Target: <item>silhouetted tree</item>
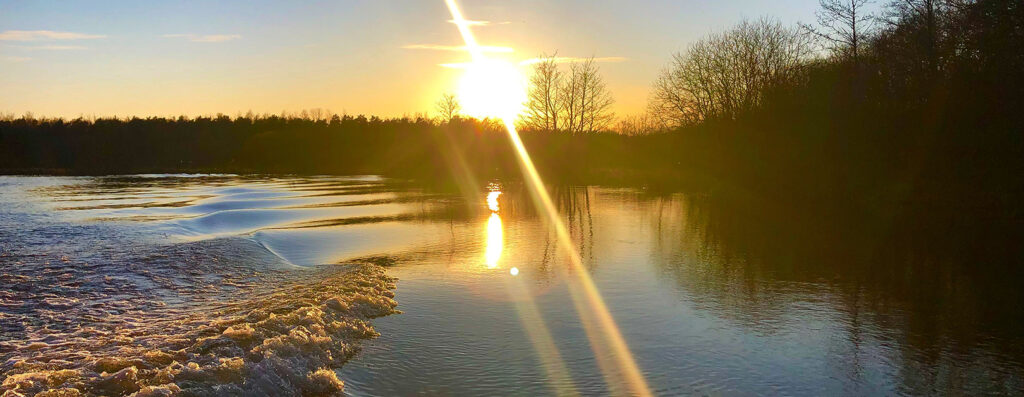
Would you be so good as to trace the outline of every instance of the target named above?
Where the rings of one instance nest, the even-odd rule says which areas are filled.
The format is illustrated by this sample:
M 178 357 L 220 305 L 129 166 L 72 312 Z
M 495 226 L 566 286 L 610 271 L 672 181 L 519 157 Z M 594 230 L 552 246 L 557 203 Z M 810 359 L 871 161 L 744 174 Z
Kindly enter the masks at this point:
M 525 128 L 544 131 L 557 131 L 563 126 L 559 123 L 565 112 L 564 101 L 562 95 L 562 87 L 564 78 L 563 73 L 559 68 L 555 55 L 542 55 L 533 65 L 525 113 L 522 119 L 522 123 Z
M 918 45 L 925 52 L 926 65 L 929 72 L 935 72 L 939 67 L 939 50 L 942 25 L 941 20 L 951 4 L 949 0 L 893 0 L 888 4 L 889 12 L 888 23 L 895 28 L 902 28 L 910 40 Z
M 455 118 L 456 118 L 461 110 L 461 106 L 455 96 L 450 93 L 444 93 L 435 105 L 435 109 L 442 120 L 447 123 L 451 122 Z
M 780 22 L 766 19 L 755 21 L 745 21 L 728 31 L 710 36 L 697 42 L 684 52 L 675 54 L 672 61 L 654 84 L 650 107 L 653 113 L 668 124 L 681 125 L 710 119 L 734 119 L 758 107 L 762 102 L 766 90 L 777 85 L 790 83 L 797 77 L 810 52 L 806 38 L 797 29 L 784 27 Z
M 866 8 L 871 4 L 872 0 L 819 0 L 820 10 L 816 12 L 818 27 L 803 25 L 807 30 L 825 42 L 826 46 L 836 54 L 850 58 L 855 65 L 859 64 L 863 44 L 873 28 L 875 17 L 870 14 Z
M 588 58 L 583 60 L 544 55 L 535 62 L 531 77 L 525 114 L 519 123 L 526 129 L 541 131 L 565 131 L 573 135 L 602 131 L 608 128 L 614 119 L 614 114 L 611 109 L 614 100 L 604 81 L 594 58 Z M 568 73 L 563 72 L 559 67 L 559 63 L 569 63 Z
M 658 118 L 653 116 L 649 113 L 640 113 L 640 114 L 624 116 L 618 121 L 613 129 L 617 133 L 630 136 L 637 135 L 649 134 L 663 130 L 665 127 Z
M 603 79 L 600 75 L 598 66 L 593 58 L 589 58 L 583 61 L 572 62 L 565 80 L 560 91 L 565 113 L 564 120 L 565 130 L 574 135 L 604 130 L 614 120 L 614 115 L 611 110 L 614 101 Z

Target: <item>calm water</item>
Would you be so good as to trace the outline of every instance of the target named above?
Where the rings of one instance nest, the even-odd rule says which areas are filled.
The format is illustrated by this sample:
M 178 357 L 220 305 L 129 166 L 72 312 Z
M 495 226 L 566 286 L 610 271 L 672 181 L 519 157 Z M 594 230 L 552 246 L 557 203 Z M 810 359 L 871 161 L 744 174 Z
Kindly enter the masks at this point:
M 402 313 L 372 320 L 380 337 L 363 344 L 362 352 L 337 372 L 349 395 L 529 395 L 563 393 L 598 395 L 621 391 L 617 369 L 599 366 L 571 293 L 579 281 L 523 189 L 515 184 L 493 184 L 463 197 L 374 177 L 280 178 L 162 175 L 94 178 L 0 177 L 0 268 L 52 263 L 93 264 L 75 276 L 122 280 L 120 287 L 72 299 L 120 300 L 113 310 L 143 316 L 171 308 L 201 315 L 211 303 L 233 299 L 236 290 L 224 288 L 225 280 L 245 291 L 271 287 L 277 275 L 358 258 L 387 256 L 388 274 L 399 279 L 395 297 Z M 579 187 L 552 189 L 578 251 L 651 388 L 659 395 L 719 394 L 723 395 L 1024 394 L 1024 332 L 1018 274 L 1020 256 L 1014 234 L 956 223 L 924 223 L 906 230 L 903 219 L 861 230 L 828 220 L 797 221 L 798 215 L 747 205 L 722 205 L 705 195 L 657 194 L 638 189 Z M 4 295 L 0 343 L 25 339 L 29 328 L 58 329 L 94 312 L 50 307 L 50 316 L 20 316 L 13 295 Z M 188 264 L 154 277 L 130 277 L 158 261 Z M 62 299 L 62 290 L 47 288 L 41 278 L 37 291 L 47 299 Z

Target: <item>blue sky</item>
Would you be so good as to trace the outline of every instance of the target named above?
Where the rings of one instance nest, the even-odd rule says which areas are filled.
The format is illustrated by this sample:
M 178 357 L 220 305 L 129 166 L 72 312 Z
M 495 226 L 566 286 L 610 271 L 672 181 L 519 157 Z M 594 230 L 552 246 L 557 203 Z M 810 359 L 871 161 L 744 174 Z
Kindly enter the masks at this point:
M 442 0 L 390 1 L 36 1 L 0 0 L 0 112 L 72 117 L 79 115 L 191 115 L 253 111 L 274 113 L 320 107 L 342 112 L 391 116 L 430 111 L 435 98 L 452 87 L 460 72 L 437 64 L 467 60 L 463 52 L 402 48 L 413 44 L 460 46 L 461 40 Z M 493 22 L 473 29 L 481 44 L 515 48 L 508 58 L 525 59 L 556 50 L 562 56 L 622 57 L 623 61 L 600 64 L 617 102 L 617 114 L 642 111 L 650 84 L 671 55 L 710 32 L 722 30 L 744 18 L 775 17 L 786 23 L 813 22 L 817 0 L 737 1 L 656 0 L 642 1 L 574 0 L 542 1 L 460 0 L 466 18 Z M 61 36 L 36 31 L 75 33 Z

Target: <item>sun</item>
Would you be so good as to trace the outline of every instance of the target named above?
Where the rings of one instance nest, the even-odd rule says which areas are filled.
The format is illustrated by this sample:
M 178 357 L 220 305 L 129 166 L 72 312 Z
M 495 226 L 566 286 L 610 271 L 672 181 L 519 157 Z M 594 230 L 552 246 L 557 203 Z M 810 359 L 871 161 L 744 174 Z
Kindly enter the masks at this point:
M 461 78 L 458 83 L 456 95 L 464 113 L 470 116 L 481 118 L 491 117 L 511 120 L 516 118 L 523 110 L 527 97 L 527 80 L 518 65 L 502 60 L 485 58 L 477 60 L 467 65 Z

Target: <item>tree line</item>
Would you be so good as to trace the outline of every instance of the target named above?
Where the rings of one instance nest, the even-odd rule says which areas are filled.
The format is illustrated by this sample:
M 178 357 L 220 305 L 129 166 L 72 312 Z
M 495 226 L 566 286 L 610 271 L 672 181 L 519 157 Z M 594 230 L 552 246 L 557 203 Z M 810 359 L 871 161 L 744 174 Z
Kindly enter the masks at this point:
M 374 117 L 343 115 L 315 118 L 298 113 L 290 115 L 262 115 L 182 117 L 66 119 L 0 116 L 0 174 L 104 175 L 109 174 L 200 172 L 287 174 L 376 174 L 441 183 L 454 183 L 454 177 L 469 173 L 479 180 L 519 178 L 519 169 L 502 122 L 490 119 L 481 120 L 456 116 L 444 121 L 422 116 L 385 119 Z M 584 137 L 525 130 L 521 137 L 547 179 L 556 182 L 614 180 L 625 181 L 619 170 L 639 169 L 642 163 L 634 161 L 629 137 L 607 132 L 597 132 Z M 647 169 L 669 168 L 644 163 Z

